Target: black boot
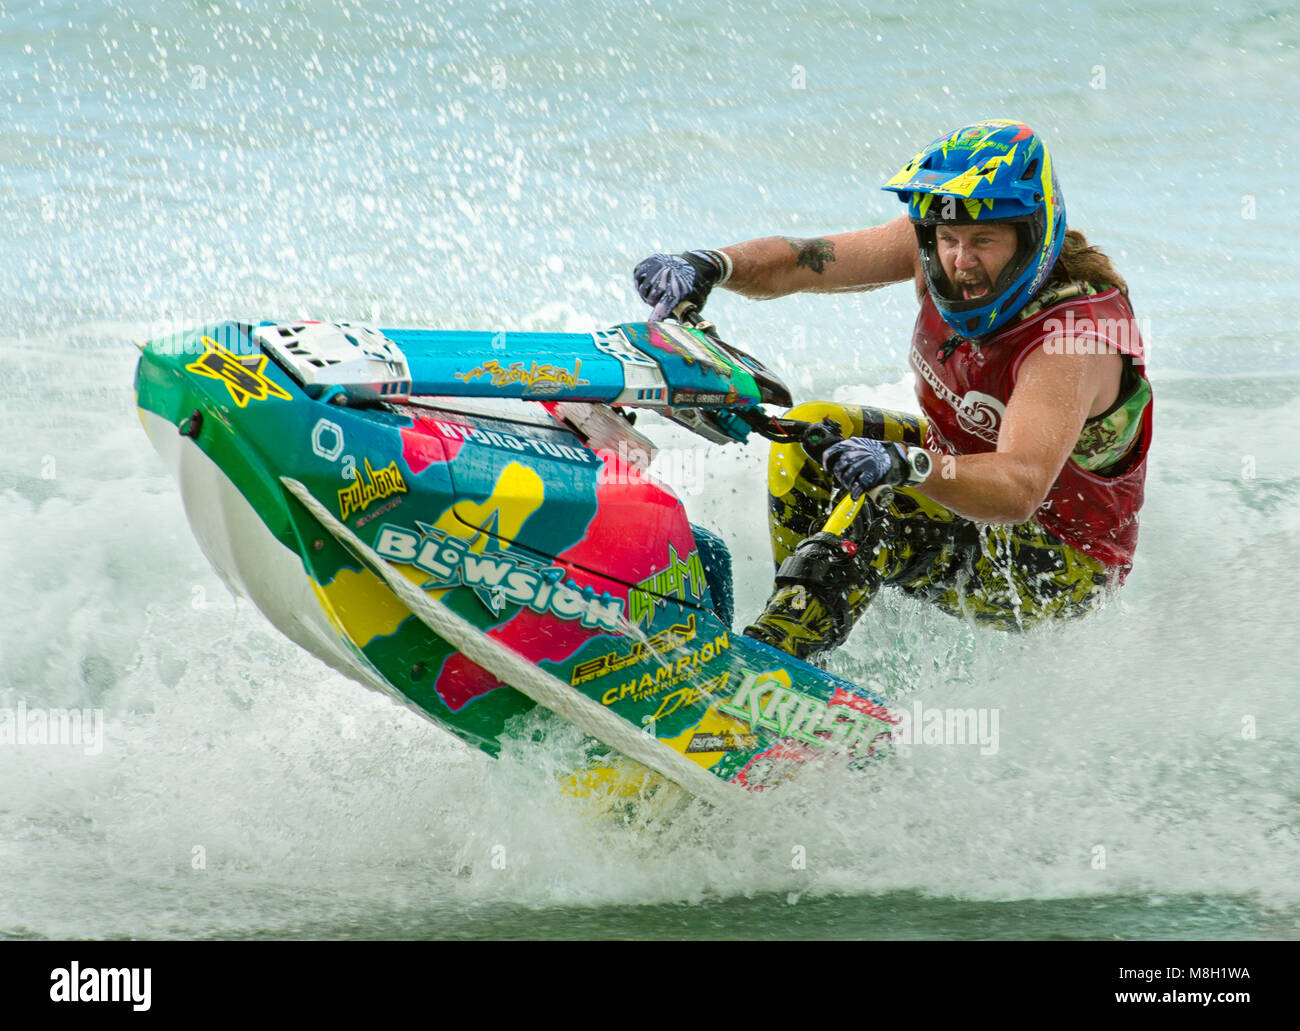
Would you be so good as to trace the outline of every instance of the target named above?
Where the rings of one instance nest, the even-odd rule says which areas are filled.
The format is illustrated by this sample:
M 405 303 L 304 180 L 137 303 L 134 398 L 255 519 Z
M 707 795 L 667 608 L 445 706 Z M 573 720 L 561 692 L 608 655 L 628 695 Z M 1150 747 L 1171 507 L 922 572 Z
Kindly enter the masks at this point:
M 840 645 L 847 639 L 856 617 L 850 598 L 852 594 L 871 594 L 864 590 L 875 573 L 859 555 L 859 544 L 828 532 L 820 532 L 802 541 L 781 567 L 776 578 L 776 587 L 763 613 L 743 633 L 806 661 L 814 661 Z

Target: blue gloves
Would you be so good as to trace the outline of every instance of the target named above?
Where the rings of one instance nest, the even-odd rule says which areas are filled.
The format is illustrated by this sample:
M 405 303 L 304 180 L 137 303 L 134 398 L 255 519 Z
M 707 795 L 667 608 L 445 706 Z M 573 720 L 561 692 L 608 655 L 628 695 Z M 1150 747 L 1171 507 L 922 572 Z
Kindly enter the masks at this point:
M 854 499 L 882 484 L 892 486 L 923 482 L 930 472 L 930 457 L 924 449 L 909 449 L 901 444 L 862 437 L 843 438 L 839 425 L 828 416 L 819 423 L 809 424 L 803 432 L 801 441 L 804 451 L 827 470 L 835 481 L 848 490 Z
M 654 308 L 648 321 L 661 321 L 669 316 L 682 301 L 690 301 L 701 311 L 712 287 L 729 277 L 730 263 L 724 255 L 714 251 L 696 250 L 677 255 L 655 254 L 641 261 L 634 269 L 633 277 L 639 296 Z
M 896 485 L 908 482 L 910 472 L 905 449 L 900 444 L 859 437 L 853 437 L 834 444 L 825 451 L 823 464 L 832 477 L 856 499 L 864 493 L 881 484 Z

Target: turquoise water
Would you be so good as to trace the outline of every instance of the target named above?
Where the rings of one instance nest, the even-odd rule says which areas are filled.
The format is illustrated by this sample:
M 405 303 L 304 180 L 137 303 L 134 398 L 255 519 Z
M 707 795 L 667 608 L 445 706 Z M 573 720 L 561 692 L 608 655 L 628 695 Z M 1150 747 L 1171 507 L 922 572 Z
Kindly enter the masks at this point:
M 1289 326 L 1300 297 L 1295 184 L 1300 25 L 1291 6 L 1241 13 L 1198 4 L 1098 4 L 1069 16 L 1011 3 L 992 16 L 947 3 L 887 14 L 854 4 L 516 4 L 183 3 L 171 6 L 48 2 L 0 8 L 0 527 L 0 707 L 99 707 L 105 712 L 103 750 L 0 745 L 0 936 L 1296 938 L 1300 924 L 1300 724 L 1294 705 L 1300 474 L 1290 443 L 1300 431 L 1300 363 Z M 174 485 L 138 427 L 130 390 L 134 338 L 215 317 L 319 317 L 450 328 L 587 329 L 637 316 L 629 269 L 651 250 L 721 245 L 768 234 L 815 235 L 879 223 L 900 208 L 878 185 L 940 131 L 986 115 L 1024 118 L 1052 144 L 1072 222 L 1115 257 L 1148 324 L 1158 416 L 1138 562 L 1118 606 L 1083 624 L 1014 639 L 989 636 L 896 598 L 881 598 L 838 659 L 840 671 L 928 705 L 1000 709 L 1000 750 L 912 747 L 861 778 L 827 771 L 729 814 L 691 805 L 613 822 L 557 794 L 552 778 L 576 743 L 558 731 L 494 764 L 304 656 L 222 587 L 193 541 Z M 772 363 L 799 397 L 911 406 L 904 356 L 916 302 L 904 286 L 883 292 L 751 302 L 722 292 L 709 304 L 726 337 Z M 735 555 L 740 618 L 762 605 L 768 585 L 761 447 L 712 451 L 707 482 L 686 484 L 692 516 L 724 533 Z

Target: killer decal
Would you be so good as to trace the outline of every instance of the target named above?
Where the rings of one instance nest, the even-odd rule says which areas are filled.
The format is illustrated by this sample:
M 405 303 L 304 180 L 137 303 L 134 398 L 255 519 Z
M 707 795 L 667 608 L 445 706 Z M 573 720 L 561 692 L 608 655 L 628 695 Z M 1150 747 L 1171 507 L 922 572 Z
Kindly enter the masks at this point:
M 636 584 L 629 594 L 630 618 L 634 624 L 650 623 L 659 606 L 665 605 L 667 598 L 698 602 L 703 599 L 707 584 L 704 567 L 698 551 L 692 551 L 683 561 L 670 542 L 668 565 Z

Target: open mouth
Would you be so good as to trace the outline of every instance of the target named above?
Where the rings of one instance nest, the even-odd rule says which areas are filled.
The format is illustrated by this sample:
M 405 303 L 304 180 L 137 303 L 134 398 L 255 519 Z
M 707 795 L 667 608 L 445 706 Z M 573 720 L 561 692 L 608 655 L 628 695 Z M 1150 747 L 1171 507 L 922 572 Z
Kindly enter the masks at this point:
M 983 296 L 990 292 L 991 286 L 986 277 L 974 280 L 958 280 L 957 286 L 961 293 L 963 301 Z

